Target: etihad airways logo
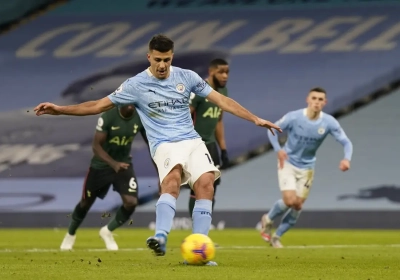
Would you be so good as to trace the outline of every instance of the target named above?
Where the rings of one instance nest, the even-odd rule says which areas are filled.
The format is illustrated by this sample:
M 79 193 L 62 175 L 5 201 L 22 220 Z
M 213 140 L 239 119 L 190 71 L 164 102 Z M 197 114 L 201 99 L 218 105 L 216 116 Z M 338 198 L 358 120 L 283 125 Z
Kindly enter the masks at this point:
M 184 98 L 178 99 L 167 100 L 159 101 L 152 102 L 148 104 L 148 107 L 154 109 L 160 108 L 163 107 L 179 107 L 183 105 L 189 105 L 189 98 L 185 97 Z

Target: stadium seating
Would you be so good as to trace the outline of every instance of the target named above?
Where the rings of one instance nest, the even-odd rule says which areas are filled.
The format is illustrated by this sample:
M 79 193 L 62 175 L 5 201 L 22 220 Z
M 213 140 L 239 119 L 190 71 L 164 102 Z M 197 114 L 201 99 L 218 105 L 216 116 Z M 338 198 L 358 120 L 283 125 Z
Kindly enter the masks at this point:
M 163 13 L 153 17 L 145 13 L 136 14 L 112 13 L 107 16 L 94 10 L 88 12 L 76 11 L 75 15 L 69 9 L 65 13 L 56 10 L 0 37 L 0 78 L 0 98 L 8 101 L 0 103 L 0 132 L 0 149 L 11 151 L 0 156 L 0 178 L 51 178 L 70 177 L 81 178 L 85 175 L 91 154 L 90 143 L 97 117 L 74 118 L 68 117 L 53 118 L 49 117 L 35 118 L 32 112 L 33 106 L 42 101 L 51 101 L 64 104 L 87 100 L 104 96 L 116 88 L 128 77 L 146 68 L 146 44 L 152 34 L 165 31 L 176 41 L 176 56 L 175 65 L 190 68 L 205 76 L 208 61 L 214 56 L 225 56 L 231 63 L 231 72 L 228 86 L 230 96 L 260 116 L 275 121 L 287 111 L 305 106 L 305 95 L 312 86 L 323 86 L 328 92 L 329 104 L 325 110 L 330 113 L 342 108 L 363 97 L 398 77 L 400 50 L 395 41 L 400 7 L 380 7 L 285 10 L 237 10 L 224 14 L 210 11 L 200 14 L 190 11 L 174 16 L 170 13 Z M 224 119 L 228 150 L 232 159 L 267 143 L 266 131 L 245 121 L 226 114 Z M 154 178 L 156 174 L 149 158 L 146 146 L 141 140 L 134 144 L 134 163 L 139 177 Z M 45 157 L 49 151 L 58 154 L 56 158 Z

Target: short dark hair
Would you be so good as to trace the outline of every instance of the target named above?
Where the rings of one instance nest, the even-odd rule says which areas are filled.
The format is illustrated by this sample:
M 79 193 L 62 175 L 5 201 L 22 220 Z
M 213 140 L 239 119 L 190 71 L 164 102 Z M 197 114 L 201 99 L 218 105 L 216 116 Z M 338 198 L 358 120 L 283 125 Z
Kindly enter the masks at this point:
M 221 65 L 222 66 L 228 65 L 228 62 L 225 60 L 221 58 L 218 58 L 214 59 L 210 62 L 209 67 L 212 68 L 216 68 Z
M 308 92 L 314 92 L 325 93 L 323 94 L 327 95 L 326 90 L 321 87 L 315 87 L 309 90 L 311 91 Z
M 151 51 L 155 50 L 160 52 L 163 53 L 170 51 L 172 51 L 173 53 L 174 47 L 174 42 L 168 37 L 162 34 L 158 34 L 153 36 L 149 43 L 149 50 Z

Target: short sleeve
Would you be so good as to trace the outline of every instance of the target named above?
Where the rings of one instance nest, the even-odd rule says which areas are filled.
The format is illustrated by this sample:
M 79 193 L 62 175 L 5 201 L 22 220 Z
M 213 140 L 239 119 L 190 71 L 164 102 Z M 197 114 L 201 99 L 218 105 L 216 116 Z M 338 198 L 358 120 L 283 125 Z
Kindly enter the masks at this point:
M 189 75 L 188 80 L 191 92 L 195 94 L 205 98 L 206 97 L 211 93 L 213 89 L 196 73 L 193 71 L 190 70 L 188 71 Z
M 286 114 L 283 117 L 274 124 L 278 125 L 282 130 L 289 130 L 291 129 L 291 125 L 294 118 L 294 112 L 290 112 Z
M 137 96 L 136 83 L 135 78 L 130 78 L 123 83 L 112 93 L 108 95 L 108 97 L 114 105 L 122 105 L 135 104 L 137 100 Z
M 98 119 L 96 127 L 96 131 L 101 132 L 107 133 L 109 131 L 110 127 L 110 121 L 107 115 L 107 111 L 106 113 L 103 113 Z
M 202 97 L 201 97 L 197 95 L 192 92 L 191 94 L 189 103 L 191 107 L 197 108 L 202 100 Z

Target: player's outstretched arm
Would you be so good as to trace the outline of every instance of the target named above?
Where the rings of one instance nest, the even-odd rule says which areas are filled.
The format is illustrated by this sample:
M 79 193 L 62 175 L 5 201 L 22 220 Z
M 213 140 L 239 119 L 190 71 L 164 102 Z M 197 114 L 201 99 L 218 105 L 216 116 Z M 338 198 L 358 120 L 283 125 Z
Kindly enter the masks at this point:
M 114 107 L 114 105 L 108 97 L 105 97 L 101 99 L 94 101 L 90 101 L 78 104 L 77 105 L 59 106 L 52 103 L 42 103 L 35 107 L 34 110 L 37 116 L 46 114 L 53 115 L 70 115 L 79 116 L 94 115 L 99 114 L 108 110 Z
M 255 123 L 256 125 L 264 127 L 270 130 L 273 135 L 274 133 L 274 129 L 280 132 L 282 132 L 281 128 L 273 123 L 266 120 L 260 118 L 256 116 L 242 106 L 237 102 L 232 99 L 221 94 L 214 90 L 212 90 L 210 94 L 205 98 L 217 105 L 224 111 L 226 111 L 239 117 Z

